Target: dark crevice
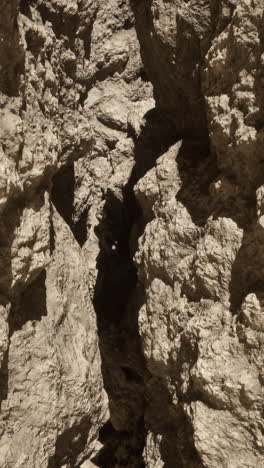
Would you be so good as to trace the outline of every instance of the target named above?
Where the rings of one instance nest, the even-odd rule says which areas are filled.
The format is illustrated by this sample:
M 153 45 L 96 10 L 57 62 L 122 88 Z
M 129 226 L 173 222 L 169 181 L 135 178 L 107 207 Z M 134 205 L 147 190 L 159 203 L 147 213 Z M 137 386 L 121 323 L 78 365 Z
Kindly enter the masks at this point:
M 24 66 L 24 59 L 19 60 L 15 65 L 16 57 L 13 61 L 11 58 L 10 62 L 13 64 L 8 67 L 6 66 L 4 71 L 0 80 L 0 91 L 10 97 L 15 97 L 19 95 L 20 81 L 21 75 L 24 74 L 25 69 Z
M 134 22 L 133 18 L 127 18 L 124 23 L 123 25 L 123 29 L 128 30 L 134 27 Z
M 63 6 L 60 7 L 59 11 L 54 12 L 50 7 L 43 3 L 38 6 L 44 24 L 48 22 L 52 23 L 53 29 L 55 33 L 57 38 L 64 36 L 70 38 L 75 37 L 79 26 L 79 19 L 78 15 L 72 15 L 68 17 L 63 11 Z
M 86 25 L 86 27 L 82 34 L 79 36 L 83 38 L 84 42 L 85 57 L 88 61 L 90 59 L 91 49 L 91 44 L 93 27 L 95 22 L 98 10 L 97 8 L 93 16 L 89 25 Z
M 17 20 L 11 17 L 6 19 L 6 23 L 1 25 L 1 18 L 0 21 L 0 27 L 3 31 L 1 33 L 0 58 L 1 71 L 0 80 L 0 91 L 10 97 L 15 97 L 19 95 L 21 74 L 22 76 L 25 71 L 25 53 L 20 40 L 18 25 Z M 14 12 L 15 15 L 18 12 Z
M 198 468 L 204 468 L 204 466 L 197 450 L 194 443 L 195 438 L 192 423 L 186 416 L 186 415 L 181 407 L 180 416 L 180 422 L 178 426 L 178 448 L 180 456 L 180 460 L 183 467 Z M 171 461 L 163 468 L 174 468 L 175 465 Z
M 140 73 L 139 75 L 141 79 L 143 82 L 147 82 L 149 81 L 146 70 L 143 68 L 141 68 Z
M 217 165 L 216 156 L 210 152 L 209 138 L 202 138 L 200 139 L 184 139 L 182 143 L 181 147 L 177 156 L 177 165 L 182 184 L 181 188 L 175 198 L 182 203 L 187 209 L 191 216 L 194 223 L 201 227 L 205 225 L 214 208 L 213 201 L 209 191 L 210 184 L 215 180 L 219 173 Z
M 235 10 L 235 6 L 231 1 L 227 0 L 227 5 L 225 5 L 225 14 L 221 13 L 220 9 L 222 8 L 223 10 L 223 3 L 221 2 L 210 2 L 211 17 L 212 31 L 212 35 L 215 36 L 220 36 L 220 35 L 228 25 L 231 22 L 233 14 Z M 227 16 L 226 11 L 227 13 L 227 7 L 229 9 L 229 13 Z
M 51 195 L 52 197 L 52 201 L 58 212 L 63 219 L 70 228 L 76 240 L 79 244 L 82 247 L 86 240 L 87 236 L 87 231 L 86 222 L 88 209 L 84 210 L 82 214 L 78 220 L 75 223 L 73 219 L 74 209 L 74 199 L 75 181 L 74 164 L 70 165 L 62 168 L 57 172 L 53 178 L 53 186 Z
M 21 13 L 31 19 L 32 19 L 32 16 L 29 3 L 29 0 L 20 0 L 20 9 Z
M 109 420 L 100 430 L 99 439 L 103 446 L 100 452 L 91 460 L 100 468 L 109 468 L 119 466 L 119 467 L 123 466 L 126 467 L 130 466 L 134 468 L 144 468 L 144 464 L 143 461 L 136 464 L 131 464 L 131 460 L 128 465 L 126 454 L 128 450 L 130 454 L 130 460 L 132 459 L 136 460 L 139 455 L 137 446 L 131 447 L 130 436 L 128 432 L 124 431 L 116 431 Z M 118 452 L 120 453 L 118 457 Z
M 143 175 L 155 165 L 156 159 L 174 143 L 179 138 L 175 134 L 174 126 L 168 117 L 160 111 L 152 110 L 145 115 L 146 121 L 139 138 L 135 137 L 135 164 L 130 177 L 123 189 L 123 200 L 118 199 L 112 191 L 108 190 L 105 195 L 104 213 L 101 221 L 96 230 L 100 245 L 100 253 L 97 259 L 98 274 L 94 298 L 94 304 L 97 317 L 99 341 L 102 360 L 102 369 L 104 380 L 104 385 L 109 397 L 111 419 L 113 430 L 109 441 L 105 445 L 96 461 L 99 467 L 131 466 L 138 468 L 144 466 L 142 455 L 145 436 L 144 414 L 145 400 L 145 390 L 144 377 L 149 374 L 144 364 L 138 327 L 138 315 L 144 295 L 140 289 L 137 280 L 137 273 L 132 259 L 133 255 L 130 247 L 131 239 L 135 246 L 146 223 L 142 215 L 141 209 L 135 197 L 134 186 Z M 119 418 L 117 407 L 123 414 L 130 414 L 130 418 L 121 422 L 129 428 L 124 432 L 118 426 L 115 430 L 115 421 Z M 136 234 L 132 234 L 135 223 L 142 226 Z
M 177 139 L 172 124 L 159 113 L 152 110 L 146 116 L 146 125 L 143 129 L 141 135 L 135 143 L 135 163 L 130 177 L 123 190 L 123 202 L 117 199 L 111 191 L 107 191 L 106 196 L 103 219 L 96 229 L 96 233 L 99 239 L 101 249 L 97 261 L 98 275 L 94 301 L 99 322 L 106 317 L 108 322 L 119 320 L 125 313 L 129 298 L 137 283 L 137 277 L 130 250 L 130 240 L 132 228 L 135 222 L 141 220 L 142 232 L 145 228 L 140 207 L 135 197 L 133 189 L 138 180 L 144 176 L 147 171 L 153 167 L 157 158 Z M 139 237 L 141 233 L 136 235 Z
M 264 283 L 262 274 L 264 266 L 264 230 L 257 222 L 251 224 L 244 232 L 242 242 L 232 266 L 230 286 L 229 290 L 230 294 L 230 308 L 233 313 L 238 313 L 244 298 L 250 293 L 255 292 L 264 291 Z
M 81 247 L 83 246 L 87 239 L 87 224 L 88 208 L 82 212 L 82 213 L 79 219 L 75 223 L 73 227 L 73 231 L 76 239 L 77 241 Z
M 72 228 L 72 218 L 74 199 L 74 188 L 75 184 L 74 171 L 74 163 L 69 166 L 63 167 L 57 172 L 53 178 L 53 186 L 51 196 L 52 196 L 52 200 L 58 212 L 68 225 Z
M 121 366 L 121 369 L 124 373 L 127 380 L 131 382 L 141 383 L 142 382 L 142 378 L 134 369 L 127 366 Z
M 9 333 L 10 339 L 14 332 L 21 329 L 26 322 L 31 321 L 40 321 L 43 316 L 47 316 L 46 291 L 46 272 L 44 269 L 30 285 L 23 291 L 16 304 L 14 304 L 9 315 Z
M 27 45 L 27 49 L 30 50 L 36 60 L 37 59 L 43 47 L 45 40 L 45 38 L 39 34 L 38 30 L 30 29 L 26 31 L 25 37 Z M 41 101 L 39 101 L 40 106 L 41 105 Z
M 1 402 L 4 400 L 6 400 L 8 395 L 8 366 L 9 350 L 7 349 L 4 354 L 2 361 L 0 372 L 0 398 Z
M 50 218 L 50 253 L 52 254 L 54 252 L 55 248 L 55 233 L 54 226 L 52 218 L 52 215 Z

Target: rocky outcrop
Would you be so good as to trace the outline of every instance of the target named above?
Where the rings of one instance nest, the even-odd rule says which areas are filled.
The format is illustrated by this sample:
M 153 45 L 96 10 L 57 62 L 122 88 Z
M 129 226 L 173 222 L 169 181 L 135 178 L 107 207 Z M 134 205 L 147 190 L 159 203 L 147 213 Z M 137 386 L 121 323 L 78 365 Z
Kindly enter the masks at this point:
M 170 403 L 175 413 L 171 421 L 175 423 L 168 436 L 168 425 L 158 425 L 151 409 L 145 451 L 146 466 L 160 466 L 251 467 L 263 465 L 261 400 L 263 402 L 261 317 L 262 313 L 262 213 L 261 209 L 262 177 L 260 168 L 263 161 L 262 140 L 263 98 L 260 85 L 263 53 L 263 2 L 237 2 L 162 2 L 133 2 L 143 57 L 153 83 L 158 106 L 179 121 L 187 114 L 187 129 L 177 126 L 178 142 L 157 159 L 153 167 L 135 186 L 135 193 L 148 223 L 140 240 L 135 260 L 145 295 L 144 302 L 139 312 L 139 328 L 147 366 L 152 375 L 160 379 L 170 395 Z M 163 447 L 164 440 L 176 449 L 175 458 L 166 458 L 169 450 Z M 161 398 L 158 411 L 164 412 L 164 402 Z M 151 59 L 149 48 L 156 56 L 156 61 Z M 206 123 L 209 139 L 203 135 Z M 159 69 L 159 57 L 165 67 Z
M 263 441 L 263 214 L 263 99 L 264 9 L 262 0 L 101 0 L 14 0 L 3 1 L 0 23 L 0 155 L 1 159 L 0 214 L 0 400 L 0 458 L 2 467 L 47 468 L 103 467 L 258 468 L 264 466 Z
M 0 59 L 1 70 L 0 87 L 0 132 L 2 165 L 0 201 L 0 254 L 2 265 L 0 276 L 1 300 L 1 437 L 0 442 L 1 466 L 33 467 L 84 466 L 97 456 L 100 463 L 109 466 L 111 459 L 131 464 L 141 456 L 145 432 L 136 430 L 143 414 L 142 377 L 125 365 L 128 355 L 119 351 L 119 361 L 115 363 L 117 342 L 128 338 L 128 348 L 135 349 L 135 360 L 143 367 L 143 356 L 138 352 L 140 344 L 135 317 L 135 332 L 111 325 L 115 315 L 120 317 L 137 277 L 129 253 L 128 233 L 133 222 L 126 210 L 123 189 L 129 180 L 134 161 L 134 133 L 138 133 L 145 113 L 154 106 L 152 87 L 145 77 L 131 9 L 128 1 L 96 2 L 69 2 L 21 0 L 2 4 Z M 110 320 L 105 322 L 105 306 L 109 301 L 111 305 Z M 121 281 L 124 292 L 118 300 L 118 286 Z M 131 408 L 127 410 L 128 393 L 131 397 Z
M 98 449 L 97 433 L 99 428 L 107 418 L 107 401 L 102 384 L 100 360 L 96 335 L 96 322 L 90 299 L 88 287 L 88 272 L 85 259 L 69 228 L 54 210 L 52 221 L 55 233 L 54 248 L 49 266 L 25 289 L 9 313 L 9 346 L 7 351 L 5 375 L 5 393 L 1 406 L 1 430 L 2 434 L 0 450 L 3 466 L 44 466 L 53 467 L 62 466 L 67 462 L 76 467 L 84 459 L 95 454 Z
M 1 466 L 40 467 L 76 466 L 95 455 L 101 447 L 98 437 L 100 429 L 109 417 L 108 403 L 103 384 L 96 318 L 92 300 L 93 290 L 89 290 L 90 277 L 88 256 L 81 251 L 82 227 L 74 229 L 72 221 L 75 200 L 71 196 L 77 183 L 71 176 L 75 169 L 75 161 L 82 160 L 83 174 L 88 163 L 92 165 L 96 137 L 90 116 L 89 106 L 84 105 L 90 90 L 96 91 L 95 83 L 113 77 L 113 88 L 124 68 L 128 81 L 138 79 L 142 68 L 136 48 L 128 48 L 136 40 L 134 31 L 128 33 L 132 16 L 125 3 L 120 14 L 121 24 L 108 4 L 100 5 L 96 2 L 14 1 L 2 4 L 0 62 L 2 71 L 0 80 L 1 124 L 1 242 L 0 253 L 2 266 L 0 276 L 1 298 L 1 436 L 0 444 Z M 106 16 L 110 23 L 104 26 L 104 42 L 100 40 L 100 52 L 93 49 L 101 34 L 100 29 Z M 106 138 L 107 144 L 113 144 L 111 135 Z M 103 194 L 99 187 L 100 202 Z M 107 106 L 107 98 L 101 104 Z M 112 46 L 108 40 L 113 36 Z

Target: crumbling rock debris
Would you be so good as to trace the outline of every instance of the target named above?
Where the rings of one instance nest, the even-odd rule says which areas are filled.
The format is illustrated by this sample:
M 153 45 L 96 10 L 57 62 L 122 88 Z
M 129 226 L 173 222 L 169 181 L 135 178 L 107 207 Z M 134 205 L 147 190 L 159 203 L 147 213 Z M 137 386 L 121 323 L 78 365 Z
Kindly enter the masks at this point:
M 0 460 L 2 468 L 122 468 L 263 468 L 264 460 L 263 386 L 264 306 L 264 202 L 263 167 L 264 117 L 263 106 L 264 0 L 1 0 L 0 29 Z

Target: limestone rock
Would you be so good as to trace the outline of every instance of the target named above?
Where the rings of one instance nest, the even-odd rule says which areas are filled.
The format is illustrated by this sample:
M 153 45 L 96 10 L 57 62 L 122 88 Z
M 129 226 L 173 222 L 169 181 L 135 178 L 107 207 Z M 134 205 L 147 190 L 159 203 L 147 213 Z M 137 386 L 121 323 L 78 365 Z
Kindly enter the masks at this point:
M 260 147 L 263 137 L 263 102 L 260 82 L 263 45 L 263 2 L 220 2 L 165 2 L 159 0 L 155 2 L 133 2 L 143 59 L 153 83 L 158 108 L 165 109 L 176 123 L 175 141 L 181 137 L 182 141 L 158 158 L 148 172 L 137 183 L 134 190 L 141 205 L 146 226 L 134 258 L 145 294 L 139 313 L 139 327 L 146 363 L 151 374 L 161 379 L 170 396 L 176 414 L 170 421 L 180 421 L 180 429 L 170 432 L 166 453 L 162 448 L 164 436 L 169 436 L 161 423 L 157 430 L 156 418 L 149 407 L 148 420 L 150 434 L 156 428 L 160 438 L 150 439 L 144 453 L 146 466 L 156 466 L 152 462 L 160 457 L 166 466 L 221 466 L 244 467 L 263 466 L 260 403 L 263 397 L 263 380 L 260 372 L 262 341 L 262 277 L 263 271 L 262 234 L 262 176 L 260 170 L 263 152 Z M 210 144 L 202 137 L 206 111 Z M 168 454 L 173 444 L 177 448 L 174 460 Z M 155 399 L 153 386 L 150 401 Z M 188 127 L 181 126 L 181 117 Z M 164 401 L 158 411 L 164 411 Z
M 84 257 L 69 228 L 55 211 L 52 220 L 55 234 L 54 249 L 50 263 L 45 274 L 41 274 L 24 292 L 16 308 L 10 312 L 11 334 L 8 356 L 7 395 L 2 402 L 1 413 L 1 433 L 0 452 L 3 466 L 41 466 L 57 467 L 67 463 L 76 465 L 84 458 L 96 454 L 97 431 L 107 418 L 107 400 L 103 388 L 95 317 L 88 292 L 88 272 Z
M 124 466 L 131 468 L 261 468 L 264 464 L 263 413 L 264 389 L 263 355 L 264 343 L 264 230 L 263 132 L 264 0 L 171 0 L 2 0 L 0 24 L 0 400 L 0 463 L 3 468 L 118 468 Z

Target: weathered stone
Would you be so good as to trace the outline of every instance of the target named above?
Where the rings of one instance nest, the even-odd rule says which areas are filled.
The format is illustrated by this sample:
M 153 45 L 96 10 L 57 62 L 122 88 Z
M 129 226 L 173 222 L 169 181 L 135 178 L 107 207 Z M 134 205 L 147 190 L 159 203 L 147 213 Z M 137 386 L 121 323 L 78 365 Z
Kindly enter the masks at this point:
M 264 464 L 263 416 L 264 274 L 263 87 L 264 47 L 263 0 L 20 0 L 1 1 L 0 29 L 0 373 L 0 459 L 2 468 L 75 468 L 79 467 L 184 468 L 261 468 Z

